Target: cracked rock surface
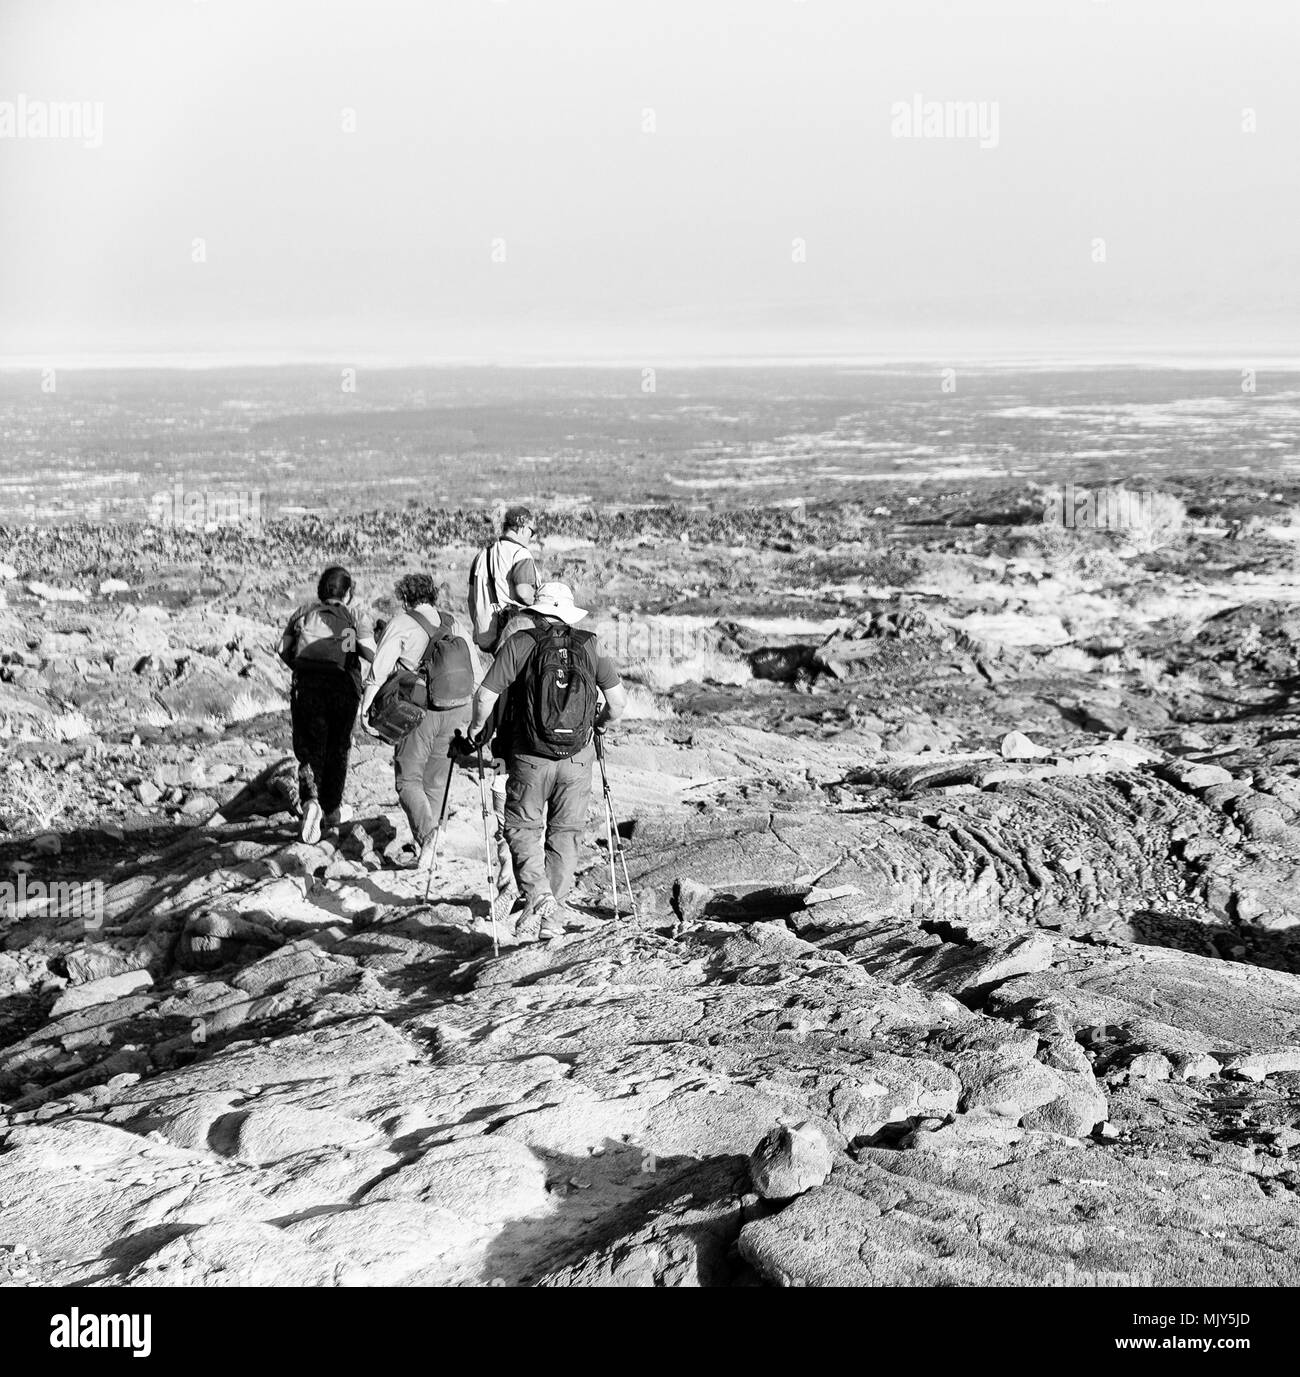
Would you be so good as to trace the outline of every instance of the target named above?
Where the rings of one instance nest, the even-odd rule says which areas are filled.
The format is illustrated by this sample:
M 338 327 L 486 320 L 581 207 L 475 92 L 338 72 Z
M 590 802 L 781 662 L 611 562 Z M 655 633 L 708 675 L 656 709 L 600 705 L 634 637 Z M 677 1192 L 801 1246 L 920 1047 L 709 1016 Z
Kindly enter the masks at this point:
M 401 865 L 388 751 L 358 743 L 348 792 L 356 818 L 310 847 L 297 840 L 282 712 L 149 734 L 139 683 L 108 705 L 96 742 L 23 741 L 24 760 L 51 780 L 81 777 L 109 821 L 93 828 L 80 813 L 12 834 L 2 858 L 26 874 L 104 886 L 93 923 L 65 895 L 26 901 L 0 919 L 0 1285 L 1059 1285 L 1100 1274 L 1167 1284 L 1295 1285 L 1300 1279 L 1300 746 L 1269 689 L 1281 661 L 1232 661 L 1261 710 L 1246 722 L 1208 722 L 1186 676 L 1242 650 L 1232 619 L 1212 608 L 1198 642 L 1079 585 L 1053 593 L 1050 643 L 992 637 L 1017 616 L 1046 625 L 1009 554 L 996 581 L 941 604 L 900 587 L 810 637 L 719 619 L 717 641 L 750 676 L 659 686 L 651 708 L 611 732 L 609 754 L 638 912 L 614 911 L 597 798 L 564 937 L 491 949 L 476 784 L 457 772 L 443 865 L 431 894 Z M 204 640 L 204 613 L 109 609 L 37 614 L 15 597 L 8 635 L 40 625 L 4 689 L 34 715 L 50 711 L 40 656 L 93 657 L 108 618 L 137 658 L 160 662 L 188 638 L 204 662 L 159 678 L 175 716 L 273 679 L 260 649 L 276 618 L 252 601 Z M 1110 646 L 1119 627 L 1184 676 L 1162 696 Z M 660 560 L 721 558 L 673 546 Z M 1084 649 L 1062 656 L 1061 623 Z

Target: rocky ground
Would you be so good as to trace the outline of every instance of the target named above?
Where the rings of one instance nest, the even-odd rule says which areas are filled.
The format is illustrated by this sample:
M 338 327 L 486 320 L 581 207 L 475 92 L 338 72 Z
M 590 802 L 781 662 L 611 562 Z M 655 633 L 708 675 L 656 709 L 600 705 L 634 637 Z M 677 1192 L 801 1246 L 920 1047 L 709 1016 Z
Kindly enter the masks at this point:
M 386 751 L 359 737 L 349 789 L 356 820 L 314 847 L 296 841 L 283 673 L 270 648 L 314 570 L 211 541 L 11 532 L 1 547 L 0 1083 L 0 1284 L 1095 1285 L 1109 1283 L 1295 1285 L 1300 1269 L 1300 740 L 1289 697 L 1297 673 L 1294 546 L 1283 514 L 1205 502 L 1180 529 L 1147 541 L 1043 528 L 1024 493 L 676 528 L 655 517 L 612 542 L 582 529 L 553 531 L 544 567 L 573 581 L 636 684 L 633 715 L 611 734 L 610 765 L 638 907 L 613 912 L 599 808 L 565 937 L 491 952 L 476 784 L 458 774 L 445 859 L 431 900 L 393 860 L 405 837 Z M 396 572 L 371 554 L 356 566 L 376 614 Z M 471 548 L 443 544 L 430 561 L 458 589 Z

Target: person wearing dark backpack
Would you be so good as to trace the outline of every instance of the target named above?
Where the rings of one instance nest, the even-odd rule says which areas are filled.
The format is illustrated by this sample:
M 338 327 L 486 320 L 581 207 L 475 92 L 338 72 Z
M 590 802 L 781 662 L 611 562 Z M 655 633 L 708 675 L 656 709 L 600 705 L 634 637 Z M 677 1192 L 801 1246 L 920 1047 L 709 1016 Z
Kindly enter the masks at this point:
M 532 611 L 540 616 L 540 625 L 519 630 L 504 640 L 475 697 L 468 743 L 474 750 L 489 729 L 498 697 L 508 693 L 509 766 L 505 810 L 505 834 L 524 901 L 514 936 L 519 940 L 548 939 L 564 933 L 563 904 L 570 888 L 591 799 L 595 733 L 623 715 L 627 697 L 614 661 L 600 650 L 594 633 L 575 630 L 588 611 L 575 605 L 572 589 L 557 581 L 539 587 Z
M 375 654 L 372 676 L 362 701 L 362 726 L 373 736 L 379 736 L 370 715 L 376 697 L 392 684 L 406 702 L 420 709 L 417 724 L 395 743 L 394 760 L 398 799 L 412 831 L 418 868 L 431 865 L 443 803 L 453 765 L 450 750 L 453 739 L 470 721 L 474 689 L 482 676 L 482 663 L 468 627 L 437 607 L 437 585 L 428 574 L 410 574 L 399 580 L 394 591 L 403 609 L 388 622 Z
M 362 693 L 362 663 L 373 659 L 376 644 L 366 618 L 351 611 L 354 589 L 350 573 L 342 566 L 329 566 L 318 580 L 316 601 L 296 608 L 282 636 L 278 653 L 293 672 L 290 699 L 293 750 L 299 763 L 298 777 L 302 840 L 313 844 L 320 839 L 322 824 L 335 828 L 343 820 L 343 801 L 353 727 Z
M 505 835 L 505 813 L 508 778 L 508 760 L 511 753 L 511 729 L 506 710 L 509 704 L 509 695 L 498 697 L 495 714 L 485 730 L 487 735 L 496 739 L 492 742 L 491 797 L 496 854 L 497 896 L 497 912 L 508 912 L 519 890 L 514 875 L 513 861 Z M 515 609 L 506 621 L 497 643 L 498 648 L 511 636 L 522 631 L 530 631 L 545 623 L 545 617 L 530 606 Z

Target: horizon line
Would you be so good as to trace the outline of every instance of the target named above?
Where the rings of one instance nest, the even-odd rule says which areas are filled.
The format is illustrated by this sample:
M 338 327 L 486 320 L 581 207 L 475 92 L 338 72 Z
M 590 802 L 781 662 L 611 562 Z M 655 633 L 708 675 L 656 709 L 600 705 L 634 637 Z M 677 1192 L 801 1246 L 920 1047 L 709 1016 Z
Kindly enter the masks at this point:
M 1032 350 L 993 349 L 976 351 L 915 349 L 894 351 L 770 353 L 706 352 L 677 354 L 652 350 L 634 355 L 442 354 L 354 354 L 255 351 L 209 351 L 112 353 L 95 351 L 71 355 L 46 352 L 31 354 L 0 354 L 0 374 L 53 369 L 72 372 L 155 371 L 233 371 L 246 369 L 315 368 L 364 368 L 386 371 L 450 369 L 554 370 L 808 368 L 918 369 L 947 366 L 993 370 L 1052 371 L 1070 368 L 1139 368 L 1193 371 L 1248 367 L 1300 372 L 1300 354 L 1290 351 L 1190 348 L 1186 350 L 1133 348 Z

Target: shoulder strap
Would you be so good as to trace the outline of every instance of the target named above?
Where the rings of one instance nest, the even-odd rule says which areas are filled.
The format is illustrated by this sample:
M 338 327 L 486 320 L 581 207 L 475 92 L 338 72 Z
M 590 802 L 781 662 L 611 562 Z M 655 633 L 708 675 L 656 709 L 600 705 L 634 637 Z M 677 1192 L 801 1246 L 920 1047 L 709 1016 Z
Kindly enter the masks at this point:
M 409 614 L 425 633 L 431 642 L 445 635 L 445 628 L 441 621 L 441 613 L 439 627 L 435 630 L 432 624 L 419 612 L 414 609 L 410 609 Z
M 492 603 L 496 603 L 496 584 L 501 579 L 500 564 L 500 542 L 495 542 L 485 550 L 490 595 Z

